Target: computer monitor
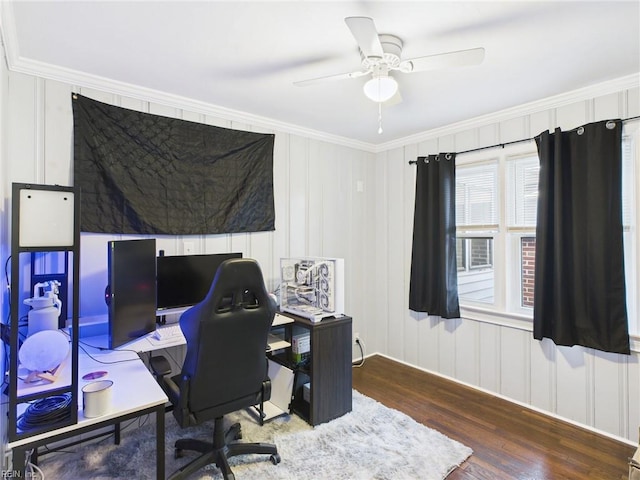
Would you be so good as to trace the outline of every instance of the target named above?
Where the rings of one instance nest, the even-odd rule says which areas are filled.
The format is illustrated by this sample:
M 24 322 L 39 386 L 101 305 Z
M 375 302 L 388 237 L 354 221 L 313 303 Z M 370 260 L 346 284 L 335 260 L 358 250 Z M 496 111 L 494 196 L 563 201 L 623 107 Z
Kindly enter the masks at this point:
M 155 330 L 156 316 L 156 244 L 155 239 L 142 239 L 140 240 L 121 240 L 108 242 L 108 285 L 104 296 L 108 306 L 109 328 L 109 348 L 113 349 Z
M 242 253 L 224 253 L 220 254 L 207 254 L 172 256 L 157 256 L 157 308 L 159 314 L 164 314 L 189 307 L 202 301 L 208 293 L 219 265 L 226 260 L 234 258 L 242 258 Z

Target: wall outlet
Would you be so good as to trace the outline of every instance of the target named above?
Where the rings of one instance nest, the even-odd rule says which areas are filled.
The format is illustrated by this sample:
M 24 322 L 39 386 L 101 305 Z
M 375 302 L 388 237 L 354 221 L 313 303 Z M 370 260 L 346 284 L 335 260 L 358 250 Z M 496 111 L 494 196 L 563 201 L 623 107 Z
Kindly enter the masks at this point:
M 354 335 L 353 340 L 354 344 L 357 344 L 359 342 L 360 338 L 359 332 L 355 332 Z

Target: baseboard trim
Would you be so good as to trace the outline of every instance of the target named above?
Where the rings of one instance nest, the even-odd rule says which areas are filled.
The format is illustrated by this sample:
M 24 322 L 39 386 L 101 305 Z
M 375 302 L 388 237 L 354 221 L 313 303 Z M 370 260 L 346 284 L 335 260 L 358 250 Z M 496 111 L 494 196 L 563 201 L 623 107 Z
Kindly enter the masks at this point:
M 619 436 L 567 418 L 548 411 L 483 388 L 457 379 L 407 362 L 382 353 L 376 352 L 365 356 L 365 359 L 378 355 L 385 358 L 436 376 L 444 379 L 509 402 L 532 411 L 563 422 L 589 431 L 596 434 L 636 447 L 638 445 L 629 439 Z

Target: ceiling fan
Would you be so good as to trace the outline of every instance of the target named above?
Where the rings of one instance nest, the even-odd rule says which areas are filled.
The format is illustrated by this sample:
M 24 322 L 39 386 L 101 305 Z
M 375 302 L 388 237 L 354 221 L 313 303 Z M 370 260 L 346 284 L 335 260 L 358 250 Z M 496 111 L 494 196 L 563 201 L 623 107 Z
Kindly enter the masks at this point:
M 401 39 L 394 35 L 378 33 L 373 20 L 368 17 L 346 17 L 345 21 L 358 44 L 362 60 L 362 69 L 357 71 L 327 76 L 294 82 L 298 86 L 307 86 L 329 81 L 361 77 L 371 75 L 371 79 L 364 84 L 364 93 L 371 100 L 378 103 L 383 103 L 398 95 L 398 83 L 389 73 L 393 71 L 404 73 L 422 72 L 444 68 L 475 65 L 482 63 L 484 56 L 484 48 L 476 48 L 426 56 L 409 59 L 401 59 L 403 43 Z

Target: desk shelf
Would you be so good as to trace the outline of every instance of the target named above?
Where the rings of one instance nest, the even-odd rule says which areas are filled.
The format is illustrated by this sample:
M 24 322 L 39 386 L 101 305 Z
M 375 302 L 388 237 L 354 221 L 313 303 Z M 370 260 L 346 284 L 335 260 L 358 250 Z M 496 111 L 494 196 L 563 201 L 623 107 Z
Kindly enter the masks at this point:
M 270 334 L 268 338 L 268 342 L 269 351 L 274 352 L 281 350 L 287 349 L 287 348 L 291 347 L 291 343 L 286 340 L 282 336 L 275 334 Z
M 295 362 L 290 348 L 270 356 L 273 360 L 293 370 L 295 375 L 290 409 L 314 426 L 337 418 L 352 410 L 352 369 L 351 360 L 352 318 L 347 316 L 326 318 L 316 324 L 305 318 L 285 313 L 294 321 L 286 326 L 285 338 L 290 342 L 294 335 L 309 334 L 310 349 L 308 358 L 302 362 Z M 309 393 L 305 395 L 304 384 L 309 384 Z
M 70 187 L 13 183 L 12 188 L 11 277 L 11 319 L 9 327 L 9 388 L 8 441 L 15 441 L 78 423 L 78 335 L 80 228 L 80 193 L 78 189 Z M 55 279 L 67 281 L 60 289 L 64 311 L 72 311 L 69 355 L 54 375 L 50 373 L 47 381 L 42 380 L 32 384 L 24 383 L 18 356 L 25 329 L 21 322 L 24 299 L 31 298 L 32 290 L 24 291 L 24 286 Z M 40 421 L 41 424 L 22 430 L 19 425 L 19 417 L 33 401 L 55 397 L 60 395 L 68 396 L 69 400 L 61 403 L 69 407 L 68 415 L 57 415 L 58 421 Z M 69 295 L 65 295 L 69 286 L 73 288 L 72 299 L 68 306 Z M 60 263 L 64 268 L 64 273 L 45 273 L 53 269 L 59 272 Z M 29 261 L 31 277 L 28 282 L 23 278 L 28 271 Z M 66 321 L 67 314 L 59 318 L 58 326 Z M 37 273 L 34 267 L 37 261 L 43 272 Z

